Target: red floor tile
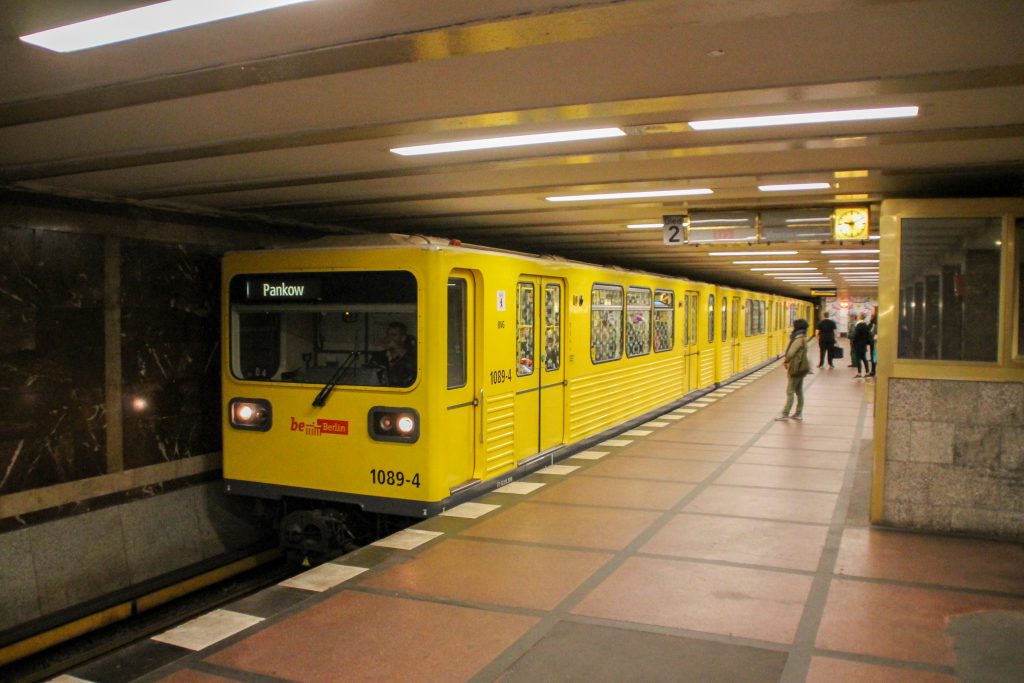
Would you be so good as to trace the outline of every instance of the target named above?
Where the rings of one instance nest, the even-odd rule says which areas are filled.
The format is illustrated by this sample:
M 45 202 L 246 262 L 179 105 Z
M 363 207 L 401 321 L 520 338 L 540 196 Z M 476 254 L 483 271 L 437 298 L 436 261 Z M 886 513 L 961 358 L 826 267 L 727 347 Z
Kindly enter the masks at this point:
M 661 510 L 668 510 L 695 487 L 691 484 L 672 482 L 651 481 L 638 479 L 612 478 L 585 476 L 573 476 L 555 485 L 546 487 L 533 496 L 532 501 L 541 502 Z
M 982 610 L 1024 610 L 1024 600 L 1013 600 L 945 590 L 935 590 L 837 579 L 832 581 L 816 644 L 821 649 L 878 656 L 892 659 L 946 665 L 954 664 L 951 640 L 945 631 L 950 617 Z
M 823 526 L 688 514 L 681 514 L 669 521 L 639 552 L 697 559 L 724 561 L 747 564 L 812 571 L 817 568 L 828 531 L 828 527 Z
M 838 470 L 845 470 L 849 457 L 849 452 L 837 453 L 826 451 L 819 451 L 792 449 L 781 449 L 752 447 L 745 450 L 737 461 L 743 463 L 818 468 Z
M 737 463 L 728 467 L 714 482 L 719 485 L 749 486 L 829 492 L 838 493 L 842 487 L 845 472 L 837 470 L 819 469 Z
M 721 462 L 732 456 L 736 451 L 738 447 L 726 445 L 702 445 L 651 440 L 645 439 L 616 451 L 615 455 L 665 458 L 674 459 Z
M 620 550 L 630 543 L 662 513 L 634 510 L 546 504 L 529 502 L 519 504 L 491 516 L 463 532 L 461 536 L 482 537 L 581 548 L 589 548 L 601 550 Z
M 813 657 L 805 683 L 954 683 L 958 680 L 956 676 L 937 673 L 857 662 L 824 657 Z
M 912 582 L 1013 593 L 1024 595 L 1024 548 L 1020 544 L 938 536 L 873 529 L 850 528 L 844 531 L 836 568 L 836 572 L 844 575 L 894 579 Z
M 837 494 L 827 493 L 779 490 L 764 488 L 721 486 L 712 485 L 702 492 L 683 509 L 687 512 L 725 515 L 784 521 L 806 522 L 821 524 L 830 524 L 837 499 Z
M 431 681 L 448 682 L 470 678 L 535 625 L 535 618 L 428 602 L 345 591 L 296 615 L 270 626 L 208 658 L 213 664 L 301 683 L 335 683 L 339 681 Z
M 792 643 L 810 588 L 812 577 L 780 572 L 712 565 L 676 560 L 633 557 L 586 597 L 572 612 L 577 615 L 683 629 L 783 643 Z
M 567 550 L 450 538 L 403 563 L 388 568 L 362 581 L 360 585 L 446 599 L 536 609 L 553 609 L 584 581 L 611 558 L 610 554 Z
M 804 436 L 800 430 L 802 425 L 796 421 L 788 423 L 792 428 L 791 433 L 784 435 L 764 435 L 752 445 L 759 447 L 787 449 L 796 448 L 811 450 L 821 450 L 833 452 L 849 452 L 853 444 L 853 438 L 842 439 Z
M 594 476 L 641 479 L 657 481 L 700 483 L 719 467 L 719 463 L 660 458 L 637 457 L 605 458 L 579 474 L 583 476 Z

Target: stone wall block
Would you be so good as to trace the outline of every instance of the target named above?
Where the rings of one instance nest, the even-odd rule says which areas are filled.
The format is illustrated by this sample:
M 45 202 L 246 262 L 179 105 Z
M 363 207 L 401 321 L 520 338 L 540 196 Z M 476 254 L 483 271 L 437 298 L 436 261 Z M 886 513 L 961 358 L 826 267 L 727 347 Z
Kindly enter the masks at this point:
M 28 530 L 19 530 L 0 535 L 0 572 L 0 632 L 22 623 L 41 616 L 39 597 L 36 582 L 36 572 Z
M 32 528 L 32 550 L 36 569 L 41 613 L 48 614 L 126 587 L 130 582 L 120 514 L 116 508 L 107 508 L 93 513 L 67 518 Z
M 951 531 L 976 534 L 981 534 L 1010 541 L 1024 542 L 1024 511 L 1016 512 L 1001 510 L 984 510 L 973 508 L 953 508 Z
M 886 477 L 885 500 L 899 502 L 921 506 L 926 506 L 930 501 L 930 492 L 934 475 L 934 466 L 908 462 L 888 462 L 886 466 Z
M 954 460 L 953 452 L 955 425 L 951 423 L 937 422 L 915 422 L 911 423 L 911 459 L 916 462 L 926 462 L 952 464 Z
M 967 408 L 964 412 L 968 422 L 976 424 L 1009 426 L 1024 424 L 1024 384 L 987 382 L 973 384 L 977 389 L 977 399 L 975 403 L 967 404 Z
M 986 472 L 998 470 L 1000 466 L 1002 443 L 1002 429 L 998 427 L 962 424 L 957 426 L 954 442 L 954 462 L 959 466 L 972 470 L 982 470 Z M 965 471 L 963 476 L 974 476 Z
M 933 388 L 934 383 L 920 380 L 902 379 L 891 379 L 889 385 L 889 419 L 918 420 L 928 421 L 935 418 Z
M 887 460 L 896 461 L 911 461 L 911 427 L 913 423 L 908 420 L 898 419 L 889 419 L 886 437 L 886 456 Z
M 1002 434 L 1001 465 L 1004 470 L 1021 485 L 1024 486 L 1024 427 L 1018 426 L 1003 427 Z
M 203 556 L 200 550 L 199 529 L 194 505 L 195 499 L 191 487 L 130 503 L 119 507 L 125 539 L 125 551 L 132 583 L 138 583 L 201 561 Z

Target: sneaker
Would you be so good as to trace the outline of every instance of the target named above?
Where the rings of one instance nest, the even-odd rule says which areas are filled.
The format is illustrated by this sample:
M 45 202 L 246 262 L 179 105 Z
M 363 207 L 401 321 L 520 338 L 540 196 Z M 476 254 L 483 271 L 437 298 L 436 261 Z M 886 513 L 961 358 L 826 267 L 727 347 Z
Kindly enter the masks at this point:
M 776 422 L 777 421 L 783 421 L 789 419 L 788 415 L 782 414 L 780 415 L 775 417 Z
M 829 369 L 835 369 L 835 366 L 833 365 L 828 365 Z
M 858 374 L 855 375 L 854 378 L 863 378 L 863 375 L 862 375 L 858 373 Z
M 792 419 L 798 421 L 802 421 L 802 415 L 798 414 L 796 414 L 792 416 Z

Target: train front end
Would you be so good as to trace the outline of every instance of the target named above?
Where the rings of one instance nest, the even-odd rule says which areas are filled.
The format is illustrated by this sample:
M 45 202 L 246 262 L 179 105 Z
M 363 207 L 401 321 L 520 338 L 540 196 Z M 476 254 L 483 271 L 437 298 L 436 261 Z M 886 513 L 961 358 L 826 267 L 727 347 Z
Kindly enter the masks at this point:
M 422 275 L 414 266 L 396 270 L 393 250 L 348 254 L 328 252 L 244 252 L 225 256 L 223 272 L 222 393 L 224 478 L 228 493 L 283 501 L 282 507 L 299 517 L 291 533 L 303 536 L 313 526 L 330 535 L 338 513 L 324 511 L 349 508 L 412 517 L 432 515 L 434 503 L 449 494 L 447 489 L 431 485 L 429 450 L 422 429 L 429 405 L 423 351 L 417 337 L 424 328 Z M 288 535 L 287 517 L 282 536 Z

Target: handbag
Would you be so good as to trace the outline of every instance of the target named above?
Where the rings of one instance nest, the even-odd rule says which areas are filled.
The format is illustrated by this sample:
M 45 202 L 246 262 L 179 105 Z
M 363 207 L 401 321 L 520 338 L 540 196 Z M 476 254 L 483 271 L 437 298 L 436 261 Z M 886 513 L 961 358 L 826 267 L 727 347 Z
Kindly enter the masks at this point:
M 832 359 L 844 359 L 844 348 L 840 346 L 832 346 Z

